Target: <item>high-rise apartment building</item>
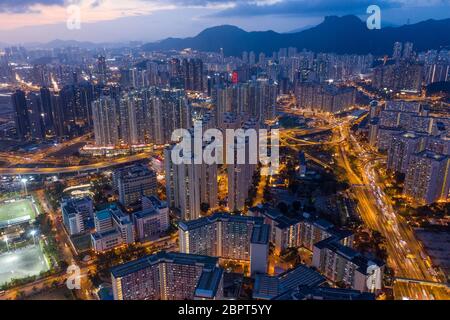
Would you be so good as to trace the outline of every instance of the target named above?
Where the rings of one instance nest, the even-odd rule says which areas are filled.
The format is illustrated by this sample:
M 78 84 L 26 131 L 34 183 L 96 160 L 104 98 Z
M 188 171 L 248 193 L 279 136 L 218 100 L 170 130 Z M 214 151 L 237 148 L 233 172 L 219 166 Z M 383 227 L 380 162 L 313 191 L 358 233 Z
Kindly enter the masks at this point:
M 209 217 L 206 217 L 191 221 L 182 221 L 179 225 L 180 252 L 205 255 L 218 257 L 226 259 L 250 261 L 250 273 L 263 273 L 267 272 L 268 246 L 270 229 L 269 225 L 265 225 L 262 218 L 216 213 Z
M 230 86 L 217 86 L 214 97 L 214 102 L 216 109 L 216 117 L 219 127 L 221 126 L 224 120 L 224 114 L 230 112 L 240 116 L 253 117 L 262 123 L 268 120 L 274 119 L 275 115 L 277 94 L 278 90 L 277 85 L 271 81 L 263 79 L 249 81 L 244 83 L 234 84 Z
M 388 151 L 387 169 L 393 172 L 406 173 L 409 166 L 409 161 L 412 154 L 422 151 L 425 147 L 426 140 L 426 136 L 412 132 L 404 132 L 399 134 L 393 135 L 390 142 L 390 147 Z
M 403 45 L 401 42 L 395 42 L 394 45 L 393 54 L 392 56 L 394 60 L 398 60 L 402 57 Z
M 119 129 L 121 141 L 123 144 L 131 146 L 136 145 L 145 144 L 147 140 L 146 137 L 147 129 L 146 114 L 147 107 L 145 97 L 142 92 L 130 92 L 130 93 L 123 95 L 119 103 Z
M 149 256 L 121 265 L 114 267 L 111 272 L 114 300 L 176 300 L 209 299 L 220 299 L 223 295 L 223 270 L 218 267 L 218 259 L 212 257 L 197 255 L 177 253 L 160 252 L 154 255 Z
M 18 90 L 12 94 L 11 98 L 12 98 L 13 107 L 15 112 L 15 121 L 17 134 L 18 138 L 22 140 L 26 140 L 30 136 L 31 132 L 31 125 L 30 121 L 29 116 L 25 92 L 21 91 L 22 90 Z
M 445 201 L 448 199 L 450 184 L 450 157 L 430 151 L 426 150 L 419 153 L 412 155 L 410 159 L 410 163 L 407 171 L 404 186 L 404 194 L 422 203 L 429 204 L 440 200 Z
M 95 144 L 100 147 L 111 146 L 115 146 L 119 144 L 118 118 L 116 105 L 115 100 L 109 97 L 104 96 L 97 100 L 92 103 L 92 113 L 94 130 L 95 140 Z
M 355 105 L 356 94 L 355 90 L 351 88 L 340 88 L 333 85 L 315 83 L 313 82 L 304 82 L 306 83 L 301 83 L 297 86 L 295 91 L 300 108 L 331 113 L 337 113 L 348 109 Z
M 350 288 L 364 292 L 378 292 L 382 289 L 382 285 L 384 269 L 384 264 L 379 261 L 368 259 L 356 251 L 337 242 L 332 239 L 326 239 L 314 245 L 313 252 L 313 266 L 323 274 L 330 280 L 334 282 L 341 282 Z
M 187 163 L 175 164 L 172 159 L 172 152 L 176 145 L 168 146 L 164 151 L 166 179 L 166 193 L 168 201 L 171 207 L 178 209 L 182 220 L 193 220 L 199 218 L 201 213 L 201 204 L 200 183 L 202 176 L 202 167 L 207 166 L 204 164 L 196 165 L 193 156 L 191 163 Z M 206 186 L 202 186 L 204 189 Z
M 152 90 L 149 94 L 148 98 L 148 109 L 145 116 L 149 119 L 146 125 L 150 132 L 150 142 L 160 145 L 171 143 L 174 130 L 179 129 L 188 129 L 192 127 L 192 120 L 191 107 L 186 97 L 184 90 L 172 89 L 162 89 L 152 88 Z
M 406 91 L 419 92 L 421 91 L 424 69 L 423 65 L 407 61 L 403 61 L 397 64 L 388 64 L 375 67 L 372 82 L 373 87 L 381 90 Z
M 256 130 L 256 135 L 235 136 L 234 141 L 228 141 L 224 139 L 225 145 L 224 149 L 226 154 L 227 161 L 228 193 L 228 208 L 232 211 L 240 211 L 245 208 L 250 188 L 253 182 L 253 177 L 257 168 L 258 159 L 259 137 Z M 245 132 L 250 129 L 259 130 L 259 123 L 253 119 L 249 119 L 238 129 L 242 129 Z M 243 156 L 245 160 L 240 160 L 238 159 Z
M 203 75 L 204 68 L 202 59 L 184 59 L 182 63 L 182 67 L 184 82 L 184 89 L 191 91 L 199 91 L 201 92 L 205 89 Z

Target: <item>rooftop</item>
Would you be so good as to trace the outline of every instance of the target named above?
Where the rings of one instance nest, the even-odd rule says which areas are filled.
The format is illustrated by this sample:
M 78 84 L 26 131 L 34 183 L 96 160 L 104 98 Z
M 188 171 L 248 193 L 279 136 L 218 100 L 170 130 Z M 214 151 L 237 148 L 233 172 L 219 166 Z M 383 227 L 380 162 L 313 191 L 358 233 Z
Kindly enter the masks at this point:
M 359 291 L 350 289 L 333 288 L 329 287 L 317 287 L 299 286 L 299 287 L 288 291 L 274 298 L 274 300 L 375 300 L 375 296 L 373 294 L 365 292 L 363 293 Z
M 106 210 L 98 211 L 95 213 L 95 217 L 99 220 L 103 220 L 110 219 L 111 217 L 111 213 L 110 209 L 104 209 Z
M 215 268 L 218 262 L 218 258 L 206 256 L 199 255 L 170 252 L 162 251 L 156 254 L 147 256 L 134 261 L 119 265 L 111 269 L 111 274 L 116 278 L 123 277 L 136 272 L 147 268 L 153 265 L 160 263 L 169 263 L 191 265 L 202 265 L 207 268 L 211 269 Z
M 197 286 L 195 290 L 195 296 L 202 298 L 213 299 L 216 295 L 218 289 L 222 280 L 223 273 L 223 269 L 216 267 L 203 271 L 198 282 Z
M 366 274 L 367 270 L 370 265 L 374 264 L 378 266 L 382 266 L 384 264 L 380 261 L 374 260 L 370 260 L 357 251 L 349 247 L 343 245 L 337 241 L 335 237 L 330 237 L 315 244 L 314 246 L 320 249 L 324 249 L 325 248 L 341 256 L 347 260 L 352 262 L 353 264 L 357 266 L 361 273 Z
M 425 150 L 417 154 L 417 156 L 424 158 L 432 159 L 433 160 L 440 161 L 448 159 L 448 156 L 443 155 L 432 151 Z
M 253 229 L 251 240 L 251 243 L 256 244 L 267 244 L 269 241 L 270 230 L 270 226 L 265 224 L 261 225 L 256 225 Z
M 277 276 L 271 276 L 264 274 L 257 274 L 255 277 L 255 282 L 253 294 L 253 298 L 260 299 L 264 299 L 268 300 L 273 298 L 301 285 L 312 287 L 317 286 L 324 283 L 326 280 L 320 273 L 304 265 L 300 265 L 295 268 Z
M 187 231 L 202 227 L 209 224 L 214 223 L 218 221 L 227 221 L 236 222 L 249 223 L 257 225 L 263 225 L 263 218 L 247 216 L 232 215 L 225 213 L 215 213 L 213 215 L 194 220 L 188 221 L 181 221 L 179 224 L 179 228 L 184 231 Z

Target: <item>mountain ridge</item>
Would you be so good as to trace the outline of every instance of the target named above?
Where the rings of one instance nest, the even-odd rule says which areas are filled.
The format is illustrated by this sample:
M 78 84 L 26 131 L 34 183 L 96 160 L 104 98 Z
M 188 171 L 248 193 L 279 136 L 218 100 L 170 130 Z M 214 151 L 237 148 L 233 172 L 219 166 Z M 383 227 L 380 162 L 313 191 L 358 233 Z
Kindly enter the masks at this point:
M 202 51 L 218 52 L 222 47 L 226 56 L 240 56 L 243 51 L 253 51 L 257 54 L 263 52 L 269 55 L 280 48 L 295 47 L 300 50 L 305 49 L 317 52 L 327 52 L 341 54 L 365 54 L 372 53 L 378 55 L 391 54 L 394 42 L 413 42 L 417 51 L 423 51 L 429 49 L 438 49 L 450 45 L 450 19 L 437 20 L 431 19 L 408 25 L 398 26 L 390 26 L 377 30 L 369 30 L 364 21 L 353 15 L 339 16 L 326 16 L 323 22 L 314 27 L 296 33 L 278 33 L 272 30 L 262 31 L 252 31 L 248 32 L 238 27 L 231 25 L 214 26 L 206 29 L 195 36 L 186 38 L 169 38 L 156 42 L 144 44 L 142 48 L 147 51 L 162 50 L 181 50 L 187 48 Z

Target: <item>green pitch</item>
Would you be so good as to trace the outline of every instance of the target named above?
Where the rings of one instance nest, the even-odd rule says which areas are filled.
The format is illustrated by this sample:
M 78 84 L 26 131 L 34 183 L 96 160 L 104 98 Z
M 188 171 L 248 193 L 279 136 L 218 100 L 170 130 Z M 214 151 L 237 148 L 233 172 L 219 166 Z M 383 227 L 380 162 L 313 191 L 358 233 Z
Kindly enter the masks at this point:
M 34 220 L 36 217 L 36 211 L 32 201 L 28 199 L 27 199 L 17 201 L 13 202 L 5 203 L 0 204 L 0 225 L 5 224 L 13 224 L 14 221 L 23 219 L 27 217 L 31 220 Z
M 39 245 L 35 246 L 31 246 L 12 252 L 11 251 L 0 255 L 0 286 L 11 281 L 13 279 L 21 279 L 26 277 L 39 275 L 42 272 L 49 270 L 45 257 Z

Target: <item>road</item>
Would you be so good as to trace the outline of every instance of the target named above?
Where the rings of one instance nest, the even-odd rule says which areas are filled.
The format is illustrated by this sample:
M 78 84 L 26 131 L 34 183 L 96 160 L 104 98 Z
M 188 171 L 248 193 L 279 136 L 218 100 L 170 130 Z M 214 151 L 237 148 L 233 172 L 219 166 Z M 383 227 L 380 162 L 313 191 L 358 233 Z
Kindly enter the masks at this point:
M 23 152 L 19 153 L 7 152 L 0 152 L 0 160 L 8 164 L 8 166 L 37 163 L 42 164 L 59 164 L 64 162 L 67 162 L 66 159 L 56 158 L 54 156 L 56 153 L 64 149 L 82 142 L 88 141 L 92 134 L 85 134 L 85 135 L 45 148 L 39 150 L 35 152 Z
M 337 146 L 338 152 L 336 157 L 337 165 L 345 169 L 349 182 L 352 186 L 352 192 L 358 203 L 358 211 L 365 225 L 371 229 L 379 231 L 387 240 L 388 265 L 394 269 L 397 277 L 411 279 L 412 281 L 399 280 L 394 283 L 394 295 L 396 299 L 416 299 L 420 300 L 439 299 L 449 299 L 450 290 L 441 284 L 433 285 L 434 282 L 445 281 L 437 275 L 431 267 L 431 260 L 426 255 L 421 244 L 415 237 L 413 231 L 406 222 L 404 218 L 395 213 L 389 199 L 378 184 L 379 179 L 374 168 L 375 161 L 379 159 L 377 155 L 372 155 L 360 145 L 355 137 L 350 134 L 350 128 L 354 123 L 354 119 L 343 119 L 338 121 L 332 118 L 323 117 L 322 121 L 327 120 L 333 128 L 333 137 L 324 144 Z M 303 141 L 295 136 L 295 131 L 287 130 L 281 134 L 283 144 L 299 151 L 303 145 L 311 145 L 311 141 Z M 358 159 L 357 163 L 361 162 L 361 169 L 353 168 L 349 158 L 350 153 Z M 324 168 L 329 168 L 328 164 L 323 164 Z M 319 160 L 309 156 L 310 160 Z M 351 146 L 354 151 L 349 151 Z M 413 280 L 423 280 L 417 282 Z
M 346 170 L 349 181 L 353 186 L 352 191 L 358 202 L 358 210 L 364 222 L 368 227 L 381 233 L 387 240 L 388 265 L 394 269 L 398 277 L 438 282 L 442 280 L 435 276 L 430 269 L 431 263 L 429 257 L 423 258 L 424 252 L 421 243 L 416 239 L 412 230 L 403 217 L 395 213 L 386 196 L 377 184 L 377 178 L 372 162 L 367 162 L 363 169 L 356 173 L 349 160 L 349 143 L 355 144 L 355 139 L 350 136 L 348 125 L 341 125 L 338 132 L 344 137 L 346 142 L 339 144 L 338 149 L 337 163 Z M 394 294 L 396 299 L 416 299 L 420 300 L 441 299 L 449 299 L 449 293 L 447 289 L 416 283 L 399 282 L 394 283 Z M 356 156 L 363 158 L 361 145 L 354 145 Z
M 24 297 L 29 296 L 41 291 L 50 287 L 56 282 L 59 286 L 66 285 L 68 279 L 71 275 L 63 272 L 62 273 L 56 274 L 46 278 L 41 279 L 31 283 L 21 286 L 15 288 L 7 291 L 4 295 L 0 297 L 0 300 L 13 300 L 17 298 L 19 292 L 23 294 Z M 80 293 L 83 299 L 90 300 L 94 297 L 89 293 L 91 292 L 86 285 L 86 280 L 88 275 L 91 270 L 92 273 L 95 269 L 95 266 L 86 266 L 81 268 L 80 269 L 80 278 L 82 286 L 82 289 Z
M 58 167 L 50 168 L 0 168 L 0 175 L 6 176 L 27 175 L 54 175 L 72 173 L 79 173 L 99 170 L 134 162 L 139 161 L 150 158 L 151 154 L 149 153 L 143 153 L 141 154 L 135 155 L 122 158 L 114 159 L 93 164 L 81 166 Z

